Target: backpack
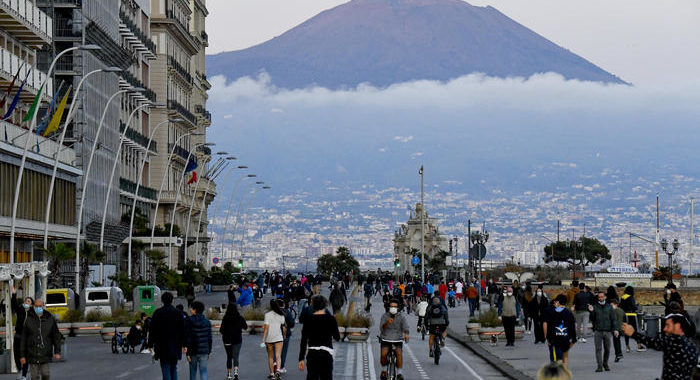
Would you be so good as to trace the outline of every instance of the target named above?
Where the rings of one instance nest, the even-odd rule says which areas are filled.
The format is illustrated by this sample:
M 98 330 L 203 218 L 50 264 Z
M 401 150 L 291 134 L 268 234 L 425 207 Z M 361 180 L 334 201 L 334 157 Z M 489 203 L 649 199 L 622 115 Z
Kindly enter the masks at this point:
M 394 297 L 401 297 L 401 293 L 402 293 L 400 288 L 396 287 L 395 289 L 394 287 L 393 293 Z

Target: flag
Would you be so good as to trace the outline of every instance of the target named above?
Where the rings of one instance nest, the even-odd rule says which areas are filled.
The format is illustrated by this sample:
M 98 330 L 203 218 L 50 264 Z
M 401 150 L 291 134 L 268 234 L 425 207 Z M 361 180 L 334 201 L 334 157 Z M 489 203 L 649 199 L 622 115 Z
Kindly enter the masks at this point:
M 192 174 L 189 179 L 187 183 L 187 184 L 191 184 L 197 181 L 197 176 L 196 171 L 193 171 Z
M 0 108 L 4 107 L 6 103 L 7 98 L 9 98 L 11 92 L 14 87 L 15 82 L 19 75 L 20 71 L 23 66 L 23 62 L 18 69 L 17 73 L 16 73 L 8 87 L 7 91 L 5 95 L 0 102 Z
M 16 107 L 20 96 L 27 79 L 31 70 L 30 68 L 29 70 L 21 84 L 8 110 L 2 119 L 5 120 L 9 118 Z M 3 101 L 4 103 L 4 98 Z
M 419 175 L 423 175 L 423 170 L 424 172 L 423 167 L 424 166 L 421 166 L 419 170 Z
M 42 85 L 39 89 L 31 106 L 30 109 L 25 117 L 22 121 L 22 122 L 26 122 L 31 120 L 37 107 L 43 88 L 43 83 Z
M 42 134 L 46 128 L 49 122 L 51 113 L 53 110 L 55 102 L 63 86 L 64 82 L 61 82 L 58 89 L 55 94 L 49 106 L 46 111 L 45 116 L 41 122 L 36 128 L 36 131 L 35 131 L 37 135 Z
M 185 172 L 189 172 L 192 171 L 198 167 L 198 165 L 195 160 L 192 159 L 191 158 L 186 167 Z
M 70 86 L 64 95 L 57 109 L 47 127 L 43 134 L 44 137 L 48 136 L 51 133 L 57 131 L 69 96 L 72 88 L 72 86 Z

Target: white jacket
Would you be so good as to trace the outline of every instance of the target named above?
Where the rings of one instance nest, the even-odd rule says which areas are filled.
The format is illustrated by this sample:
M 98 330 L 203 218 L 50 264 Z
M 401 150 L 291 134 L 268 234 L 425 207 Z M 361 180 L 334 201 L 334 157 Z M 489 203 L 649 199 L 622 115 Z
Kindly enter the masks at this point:
M 426 301 L 420 301 L 416 306 L 415 314 L 421 317 L 424 317 L 426 313 L 428 306 L 428 302 Z

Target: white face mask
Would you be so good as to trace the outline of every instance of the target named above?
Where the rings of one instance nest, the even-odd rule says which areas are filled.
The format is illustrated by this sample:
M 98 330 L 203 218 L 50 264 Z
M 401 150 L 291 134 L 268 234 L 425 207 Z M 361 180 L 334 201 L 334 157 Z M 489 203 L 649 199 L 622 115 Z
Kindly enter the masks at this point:
M 671 290 L 669 289 L 667 289 L 666 292 L 666 294 L 671 294 Z
M 507 294 L 508 296 L 512 296 L 514 294 L 512 292 L 508 292 Z
M 390 307 L 389 310 L 390 314 L 397 314 L 398 312 L 398 308 L 396 307 Z
M 537 295 L 540 296 L 542 295 L 542 291 L 537 291 Z

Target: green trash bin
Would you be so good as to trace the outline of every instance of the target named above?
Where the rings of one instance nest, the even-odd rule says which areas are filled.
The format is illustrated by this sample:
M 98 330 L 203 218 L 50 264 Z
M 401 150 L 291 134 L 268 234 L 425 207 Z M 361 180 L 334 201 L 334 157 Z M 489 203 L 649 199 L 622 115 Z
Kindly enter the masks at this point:
M 138 286 L 133 289 L 133 308 L 135 312 L 143 312 L 151 317 L 157 308 L 161 307 L 161 291 L 156 285 L 146 285 L 144 286 Z

